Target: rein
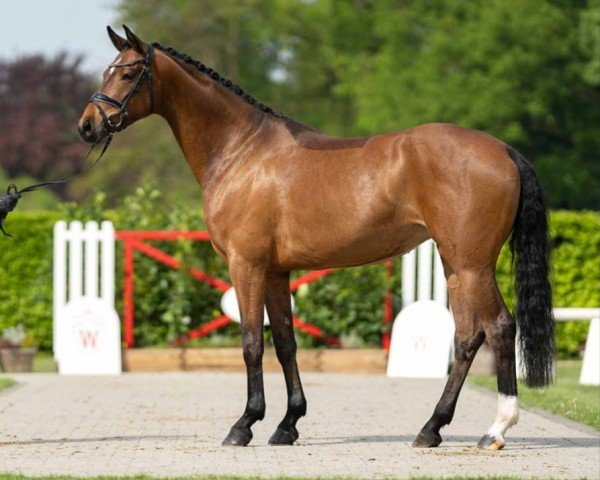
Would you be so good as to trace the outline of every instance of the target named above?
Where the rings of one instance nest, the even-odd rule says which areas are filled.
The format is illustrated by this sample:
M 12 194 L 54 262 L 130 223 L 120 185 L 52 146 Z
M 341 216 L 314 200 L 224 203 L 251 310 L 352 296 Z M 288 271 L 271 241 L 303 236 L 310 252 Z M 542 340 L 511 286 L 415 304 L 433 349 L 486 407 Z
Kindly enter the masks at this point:
M 111 143 L 115 133 L 121 131 L 125 128 L 125 121 L 127 117 L 127 105 L 131 99 L 140 89 L 147 78 L 149 84 L 150 104 L 150 112 L 153 112 L 153 87 L 151 66 L 154 55 L 153 45 L 147 44 L 147 52 L 145 58 L 126 63 L 108 65 L 116 68 L 132 66 L 143 63 L 143 67 L 135 84 L 122 101 L 113 98 L 101 92 L 97 92 L 92 95 L 88 103 L 92 103 L 98 110 L 103 120 L 103 130 L 98 142 L 94 143 L 80 163 L 84 162 L 99 142 L 105 136 L 106 140 L 98 157 L 94 162 L 80 172 L 75 171 L 80 165 L 76 166 L 73 171 L 52 181 L 38 183 L 19 190 L 15 184 L 10 184 L 5 194 L 0 195 L 0 230 L 5 236 L 13 237 L 4 230 L 4 223 L 8 214 L 14 210 L 23 193 L 30 192 L 53 185 L 65 183 L 82 174 L 86 173 L 99 163 Z M 105 103 L 116 107 L 119 111 L 107 114 L 98 102 Z M 118 116 L 117 123 L 111 120 Z

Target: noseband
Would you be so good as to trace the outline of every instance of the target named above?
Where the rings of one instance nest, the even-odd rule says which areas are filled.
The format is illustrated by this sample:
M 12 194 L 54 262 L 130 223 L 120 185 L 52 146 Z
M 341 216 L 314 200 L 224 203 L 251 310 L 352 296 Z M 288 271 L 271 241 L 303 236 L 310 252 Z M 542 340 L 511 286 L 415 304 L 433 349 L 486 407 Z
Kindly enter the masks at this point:
M 98 110 L 103 120 L 105 131 L 110 134 L 120 131 L 124 128 L 124 124 L 128 113 L 126 108 L 128 103 L 131 99 L 140 89 L 146 79 L 148 79 L 150 100 L 150 112 L 153 112 L 153 92 L 152 69 L 152 63 L 154 56 L 154 49 L 151 44 L 147 44 L 147 52 L 145 58 L 136 60 L 128 63 L 113 63 L 108 66 L 117 68 L 132 66 L 143 63 L 143 67 L 139 75 L 135 84 L 122 101 L 120 101 L 103 93 L 99 92 L 94 93 L 89 100 Z M 107 115 L 103 108 L 101 107 L 101 103 L 109 104 L 117 108 L 118 110 Z M 114 121 L 115 117 L 118 120 Z

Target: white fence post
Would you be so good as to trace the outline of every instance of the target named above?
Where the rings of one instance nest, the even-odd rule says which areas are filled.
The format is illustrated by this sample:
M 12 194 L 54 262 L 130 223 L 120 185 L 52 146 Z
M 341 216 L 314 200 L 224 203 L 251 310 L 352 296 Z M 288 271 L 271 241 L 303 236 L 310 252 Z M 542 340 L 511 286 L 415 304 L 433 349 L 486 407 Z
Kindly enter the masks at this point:
M 448 302 L 447 289 L 447 283 L 444 274 L 441 258 L 433 240 L 428 240 L 416 248 L 402 257 L 402 307 L 404 308 L 410 304 L 418 300 L 434 300 L 446 306 Z
M 433 240 L 428 240 L 402 257 L 402 310 L 393 323 L 387 373 L 390 377 L 417 377 L 438 378 L 446 376 L 452 355 L 454 328 L 452 317 L 447 308 L 448 299 L 447 286 L 441 258 Z
M 442 262 L 441 257 L 437 248 L 434 248 L 434 267 L 433 272 L 434 276 L 433 299 L 441 303 L 446 307 L 448 303 L 448 298 L 447 283 Z
M 402 307 L 404 308 L 415 301 L 416 301 L 416 263 L 417 251 L 414 249 L 402 257 Z
M 104 221 L 101 226 L 100 235 L 102 259 L 101 272 L 101 284 L 100 297 L 106 301 L 112 309 L 114 308 L 115 298 L 115 255 L 114 251 L 115 247 L 115 231 L 112 223 L 108 221 Z
M 590 385 L 600 385 L 600 315 L 591 320 L 585 347 L 581 372 L 580 372 L 579 384 Z
M 93 297 L 97 297 L 99 293 L 98 290 L 99 264 L 98 262 L 99 258 L 98 252 L 99 248 L 98 223 L 93 221 L 88 221 L 85 225 L 85 229 L 83 233 L 83 239 L 85 248 L 84 253 L 85 264 L 84 273 L 84 288 L 83 292 L 84 296 Z
M 118 323 L 118 317 L 114 311 L 115 278 L 114 271 L 114 253 L 115 231 L 111 222 L 103 222 L 100 229 L 97 222 L 89 221 L 84 226 L 78 220 L 68 224 L 61 220 L 54 225 L 53 294 L 53 352 L 62 374 L 61 361 L 63 352 L 67 347 L 71 359 L 79 353 L 77 345 L 73 346 L 73 330 L 82 316 L 87 316 L 87 325 L 97 326 L 103 337 L 109 339 L 111 355 L 110 359 L 111 367 L 110 372 L 104 371 L 100 361 L 102 345 L 97 347 L 96 338 L 84 336 L 90 334 L 97 335 L 98 332 L 78 332 L 89 352 L 83 358 L 88 358 L 90 367 L 89 373 L 113 373 L 117 371 L 117 363 L 120 372 L 120 331 Z M 67 369 L 74 372 L 79 367 L 71 361 Z M 119 360 L 114 359 L 115 344 L 118 350 Z M 90 345 L 93 346 L 94 353 L 89 355 Z M 81 369 L 85 371 L 86 365 Z
M 418 272 L 417 273 L 417 299 L 421 301 L 426 300 L 432 300 L 432 263 L 433 241 L 429 240 L 418 246 L 417 251 Z
M 77 221 L 73 221 L 70 225 L 69 232 L 67 237 L 68 243 L 68 302 L 81 297 L 83 293 L 83 281 L 82 277 L 83 267 L 83 227 L 81 222 Z

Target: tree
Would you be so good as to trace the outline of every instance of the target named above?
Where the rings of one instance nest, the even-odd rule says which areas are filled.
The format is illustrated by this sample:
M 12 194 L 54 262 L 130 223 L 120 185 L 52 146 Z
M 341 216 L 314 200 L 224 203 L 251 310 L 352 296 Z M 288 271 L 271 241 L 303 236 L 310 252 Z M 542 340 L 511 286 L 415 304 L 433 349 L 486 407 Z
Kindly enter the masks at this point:
M 240 85 L 258 99 L 287 115 L 333 134 L 348 135 L 355 131 L 352 99 L 340 91 L 335 91 L 340 82 L 340 60 L 376 49 L 377 40 L 372 34 L 371 0 L 322 0 L 316 1 L 290 0 L 179 0 L 172 2 L 157 0 L 122 0 L 118 7 L 122 21 L 132 26 L 146 41 L 158 41 L 184 52 L 210 66 Z
M 23 57 L 13 61 L 0 61 L 0 165 L 9 177 L 27 175 L 37 179 L 48 179 L 68 172 L 78 165 L 86 151 L 86 147 L 80 140 L 76 130 L 76 122 L 93 89 L 93 83 L 88 75 L 84 74 L 80 69 L 81 58 L 69 59 L 66 54 L 60 54 L 51 60 L 38 55 Z M 62 185 L 55 187 L 60 194 L 66 195 L 66 187 Z
M 541 0 L 510 2 L 502 0 L 478 0 L 469 2 L 441 1 L 405 1 L 384 0 L 373 3 L 374 32 L 382 41 L 377 52 L 365 52 L 348 63 L 343 89 L 356 101 L 358 129 L 364 133 L 408 127 L 422 123 L 436 121 L 450 122 L 484 130 L 515 146 L 534 163 L 544 183 L 552 206 L 566 208 L 598 207 L 600 203 L 600 137 L 597 133 L 600 125 L 600 90 L 597 82 L 597 46 L 592 40 L 581 40 L 582 27 L 588 32 L 585 39 L 599 37 L 598 11 L 592 9 L 582 10 L 586 2 L 560 2 Z
M 515 146 L 534 163 L 546 187 L 550 205 L 556 208 L 597 208 L 600 204 L 600 110 L 596 107 L 600 102 L 600 0 L 474 0 L 466 3 L 449 0 L 219 0 L 196 1 L 122 0 L 118 8 L 123 20 L 137 28 L 146 40 L 159 40 L 204 61 L 242 85 L 249 92 L 278 111 L 335 135 L 361 135 L 401 129 L 432 121 L 444 121 L 484 130 Z

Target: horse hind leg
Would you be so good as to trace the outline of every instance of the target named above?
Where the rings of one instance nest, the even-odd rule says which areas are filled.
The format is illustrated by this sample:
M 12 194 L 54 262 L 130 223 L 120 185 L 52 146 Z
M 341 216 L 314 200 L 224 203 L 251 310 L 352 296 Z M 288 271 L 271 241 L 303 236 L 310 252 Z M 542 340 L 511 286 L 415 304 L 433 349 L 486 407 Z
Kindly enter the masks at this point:
M 435 447 L 441 443 L 440 429 L 451 422 L 459 394 L 473 359 L 485 337 L 495 353 L 499 396 L 497 417 L 494 423 L 478 443 L 478 448 L 490 450 L 499 450 L 505 446 L 504 436 L 507 430 L 518 422 L 518 409 L 515 358 L 515 323 L 505 306 L 496 283 L 493 269 L 464 270 L 448 275 L 449 294 L 456 325 L 455 348 L 455 361 L 445 389 L 432 417 L 422 429 L 413 445 L 417 447 Z
M 459 395 L 473 360 L 485 337 L 481 314 L 476 306 L 479 302 L 477 300 L 479 285 L 479 275 L 473 272 L 465 271 L 454 273 L 445 264 L 448 283 L 449 296 L 456 325 L 454 356 L 455 360 L 441 398 L 435 408 L 432 416 L 422 429 L 413 443 L 413 447 L 437 447 L 443 441 L 440 432 L 441 428 L 451 423 Z
M 504 437 L 508 429 L 516 424 L 519 418 L 519 412 L 517 390 L 515 347 L 516 325 L 514 320 L 502 302 L 502 310 L 496 319 L 490 324 L 486 325 L 486 333 L 489 344 L 494 351 L 497 373 L 498 398 L 497 415 L 491 427 L 478 443 L 478 448 L 490 450 L 498 450 L 503 448 L 506 442 Z

